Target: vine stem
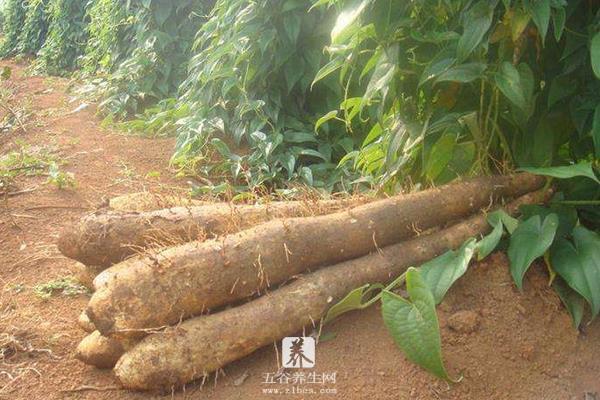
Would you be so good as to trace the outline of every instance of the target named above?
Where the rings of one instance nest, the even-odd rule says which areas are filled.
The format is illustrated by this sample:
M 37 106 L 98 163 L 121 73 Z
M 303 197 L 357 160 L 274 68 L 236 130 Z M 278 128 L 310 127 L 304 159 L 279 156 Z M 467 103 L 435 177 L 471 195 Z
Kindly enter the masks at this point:
M 571 201 L 554 201 L 550 203 L 555 204 L 570 205 L 577 206 L 599 206 L 600 204 L 600 200 L 573 200 Z
M 366 308 L 370 306 L 380 300 L 383 292 L 392 290 L 397 287 L 401 286 L 406 280 L 406 272 L 405 272 L 387 286 L 381 290 L 378 294 L 371 299 L 365 303 L 364 302 L 363 308 Z

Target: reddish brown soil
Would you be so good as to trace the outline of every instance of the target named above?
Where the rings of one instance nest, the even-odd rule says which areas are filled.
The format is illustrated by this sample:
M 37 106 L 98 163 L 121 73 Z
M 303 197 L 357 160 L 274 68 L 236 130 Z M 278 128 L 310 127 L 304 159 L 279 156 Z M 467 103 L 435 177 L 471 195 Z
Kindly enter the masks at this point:
M 196 384 L 174 394 L 173 398 L 268 399 L 279 395 L 264 393 L 270 388 L 289 389 L 298 386 L 318 393 L 289 395 L 294 398 L 387 399 L 600 399 L 600 321 L 584 327 L 582 334 L 575 331 L 555 294 L 548 289 L 546 272 L 541 265 L 535 266 L 527 276 L 524 293 L 519 293 L 511 282 L 505 256 L 499 252 L 485 262 L 477 264 L 453 287 L 439 310 L 445 360 L 452 375 L 464 375 L 462 382 L 450 386 L 432 377 L 407 361 L 395 347 L 382 322 L 378 307 L 344 316 L 325 329 L 336 338 L 320 343 L 317 349 L 316 372 L 337 373 L 336 383 L 324 385 L 275 385 L 263 383 L 264 374 L 277 372 L 277 354 L 271 346 L 226 368 L 216 381 L 214 375 L 204 385 Z M 61 79 L 23 76 L 23 68 L 13 63 L 1 63 L 13 67 L 12 80 L 0 84 L 14 89 L 17 103 L 33 112 L 26 132 L 0 133 L 0 155 L 17 148 L 17 138 L 33 145 L 56 145 L 60 155 L 69 161 L 62 169 L 75 174 L 76 189 L 62 190 L 45 183 L 47 177 L 22 177 L 17 179 L 18 190 L 36 187 L 35 191 L 10 198 L 0 205 L 0 283 L 0 399 L 134 399 L 161 398 L 159 394 L 141 394 L 118 390 L 111 371 L 100 371 L 82 364 L 73 358 L 74 348 L 85 335 L 76 325 L 77 317 L 89 298 L 85 295 L 70 297 L 58 295 L 43 301 L 32 291 L 35 286 L 70 274 L 76 264 L 57 253 L 55 242 L 60 228 L 93 210 L 108 197 L 144 189 L 170 191 L 187 186 L 185 182 L 174 179 L 167 163 L 174 144 L 172 139 L 146 139 L 122 135 L 102 129 L 91 108 L 69 115 L 80 103 L 69 103 L 65 92 L 68 82 Z M 337 394 L 319 394 L 320 388 L 335 389 Z M 151 171 L 160 171 L 160 178 L 146 178 Z

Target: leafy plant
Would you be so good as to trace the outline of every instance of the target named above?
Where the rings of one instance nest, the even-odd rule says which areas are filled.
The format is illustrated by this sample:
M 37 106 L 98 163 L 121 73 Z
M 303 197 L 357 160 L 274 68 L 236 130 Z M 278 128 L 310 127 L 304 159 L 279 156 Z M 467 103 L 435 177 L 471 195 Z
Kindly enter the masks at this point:
M 17 54 L 34 55 L 39 51 L 45 42 L 48 28 L 48 20 L 46 12 L 49 0 L 28 0 L 26 15 L 24 21 L 22 31 L 19 36 L 18 41 Z
M 382 299 L 382 313 L 384 322 L 398 345 L 404 352 L 409 360 L 421 366 L 435 375 L 443 379 L 450 380 L 442 362 L 441 341 L 436 313 L 434 296 L 430 288 L 419 270 L 410 267 L 406 274 L 406 284 L 408 293 L 410 297 L 410 301 L 389 291 L 384 291 Z
M 219 0 L 213 9 L 208 20 L 199 31 L 195 47 L 197 51 L 191 61 L 188 77 L 182 86 L 179 104 L 189 110 L 187 116 L 178 120 L 178 141 L 174 161 L 181 165 L 200 154 L 204 154 L 202 175 L 227 179 L 236 190 L 251 190 L 264 186 L 270 188 L 283 186 L 288 180 L 299 179 L 311 185 L 329 190 L 343 188 L 340 184 L 348 174 L 346 170 L 335 168 L 338 161 L 354 147 L 354 139 L 346 135 L 343 130 L 314 133 L 313 128 L 321 111 L 339 103 L 341 88 L 324 85 L 311 86 L 312 80 L 322 64 L 322 47 L 326 44 L 331 13 L 319 11 L 307 13 L 312 2 L 304 0 L 273 1 Z
M 454 282 L 464 275 L 472 258 L 483 260 L 498 246 L 506 230 L 509 236 L 508 253 L 511 273 L 517 287 L 523 290 L 523 278 L 533 261 L 544 258 L 550 272 L 550 283 L 572 317 L 574 327 L 578 328 L 583 320 L 586 303 L 590 308 L 592 321 L 600 312 L 600 235 L 584 226 L 585 220 L 580 218 L 575 205 L 563 205 L 561 199 L 563 194 L 559 192 L 547 207 L 530 205 L 521 207 L 522 220 L 516 220 L 500 210 L 490 214 L 487 219 L 494 230 L 479 240 L 470 238 L 457 251 L 449 251 L 417 268 L 410 268 L 386 287 L 381 284 L 366 285 L 353 291 L 330 309 L 322 323 L 327 323 L 345 312 L 363 309 L 381 300 L 384 322 L 399 347 L 410 360 L 442 379 L 450 380 L 443 365 L 439 329 L 434 306 L 440 303 Z M 600 188 L 595 175 L 588 176 L 590 166 L 586 164 L 566 167 L 529 169 L 530 171 L 549 176 L 560 176 L 565 179 L 573 179 L 582 176 Z M 391 292 L 406 283 L 410 300 L 405 299 Z
M 50 0 L 48 6 L 48 11 L 49 25 L 47 38 L 43 46 L 38 53 L 38 57 L 33 66 L 33 71 L 37 73 L 45 73 L 53 75 L 67 75 L 77 66 L 77 62 L 79 58 L 83 53 L 87 39 L 87 32 L 86 28 L 88 21 L 86 17 L 86 8 L 87 2 L 80 0 Z
M 333 7 L 339 12 L 328 49 L 332 59 L 317 75 L 315 82 L 336 73 L 345 89 L 344 106 L 323 115 L 328 124 L 345 124 L 349 131 L 363 130 L 369 133 L 358 150 L 343 159 L 390 191 L 409 174 L 414 181 L 423 180 L 444 183 L 459 175 L 502 172 L 513 167 L 562 165 L 590 159 L 599 140 L 598 129 L 599 82 L 590 65 L 600 65 L 600 37 L 598 33 L 598 5 L 582 1 L 543 0 L 467 1 L 445 2 L 422 0 L 397 4 L 390 0 L 367 0 L 359 1 L 324 0 L 315 2 L 315 7 Z
M 175 95 L 179 85 L 185 78 L 186 64 L 189 59 L 193 38 L 203 18 L 205 9 L 212 2 L 204 0 L 186 0 L 175 3 L 167 0 L 148 0 L 134 3 L 127 2 L 127 6 L 122 5 L 122 1 L 106 2 L 103 9 L 98 4 L 94 12 L 100 13 L 95 18 L 98 22 L 92 26 L 94 32 L 91 32 L 93 44 L 88 54 L 93 61 L 94 53 L 105 54 L 103 48 L 111 47 L 106 63 L 115 66 L 109 75 L 94 84 L 92 91 L 103 100 L 100 104 L 100 109 L 112 119 L 134 115 L 148 107 L 154 106 L 158 101 Z M 109 31 L 120 31 L 117 43 L 110 47 L 107 42 Z M 116 16 L 117 10 L 122 13 Z
M 88 39 L 83 57 L 80 63 L 83 73 L 87 75 L 112 72 L 127 56 L 132 49 L 133 33 L 132 25 L 135 20 L 132 14 L 133 8 L 128 2 L 120 0 L 97 0 L 91 2 L 87 10 L 89 21 L 88 28 Z
M 70 296 L 68 297 L 76 296 L 80 294 L 88 294 L 89 290 L 74 279 L 70 277 L 56 279 L 46 283 L 37 285 L 34 288 L 34 293 L 39 297 L 45 300 L 50 299 L 52 295 L 58 292 L 65 296 Z
M 14 54 L 17 50 L 19 34 L 20 34 L 26 14 L 26 7 L 27 1 L 23 0 L 8 0 L 5 6 L 4 12 L 5 18 L 2 29 L 3 29 L 3 39 L 0 43 L 0 58 L 8 57 Z
M 74 174 L 69 172 L 64 172 L 60 170 L 57 164 L 54 162 L 50 164 L 48 171 L 48 178 L 47 182 L 55 186 L 59 189 L 72 188 L 76 186 L 76 182 Z

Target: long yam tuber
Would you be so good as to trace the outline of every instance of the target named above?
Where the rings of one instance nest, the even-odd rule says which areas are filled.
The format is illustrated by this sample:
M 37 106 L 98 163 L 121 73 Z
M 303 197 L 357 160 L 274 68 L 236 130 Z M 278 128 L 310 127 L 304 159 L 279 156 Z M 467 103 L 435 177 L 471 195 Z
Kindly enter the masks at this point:
M 217 241 L 200 243 L 194 242 L 164 250 L 155 256 L 127 260 L 100 274 L 94 283 L 97 290 L 89 302 L 87 313 L 97 329 L 105 335 L 144 336 L 145 330 L 173 324 L 183 319 L 247 297 L 286 280 L 302 272 L 362 256 L 378 248 L 392 244 L 414 235 L 417 229 L 427 229 L 470 214 L 501 196 L 514 197 L 542 187 L 544 179 L 527 174 L 479 178 L 409 195 L 396 197 L 360 206 L 350 210 L 318 217 L 283 219 L 275 220 Z
M 60 251 L 66 256 L 88 265 L 106 267 L 123 260 L 140 250 L 153 244 L 176 243 L 198 239 L 203 236 L 210 236 L 231 233 L 276 218 L 322 215 L 365 202 L 364 197 L 345 200 L 337 200 L 277 202 L 261 205 L 236 205 L 220 203 L 209 205 L 185 207 L 176 207 L 140 213 L 104 212 L 85 216 L 78 224 L 65 228 L 59 237 L 58 246 Z
M 212 315 L 193 318 L 172 329 L 150 335 L 122 356 L 115 367 L 115 373 L 122 384 L 127 388 L 140 390 L 165 389 L 176 387 L 200 378 L 281 338 L 293 334 L 321 319 L 332 305 L 339 301 L 354 288 L 370 283 L 390 281 L 411 266 L 418 265 L 450 249 L 459 247 L 467 238 L 482 234 L 489 230 L 485 215 L 480 214 L 444 230 L 387 247 L 381 252 L 344 262 L 301 277 L 292 283 L 250 302 Z M 507 212 L 514 213 L 519 205 L 540 202 L 545 196 L 543 190 L 526 195 L 511 203 Z
M 109 200 L 109 208 L 115 211 L 128 212 L 142 212 L 155 210 L 182 206 L 186 207 L 195 206 L 201 206 L 209 204 L 209 202 L 200 200 L 193 199 L 189 197 L 173 195 L 166 195 L 148 192 L 136 192 L 115 197 Z

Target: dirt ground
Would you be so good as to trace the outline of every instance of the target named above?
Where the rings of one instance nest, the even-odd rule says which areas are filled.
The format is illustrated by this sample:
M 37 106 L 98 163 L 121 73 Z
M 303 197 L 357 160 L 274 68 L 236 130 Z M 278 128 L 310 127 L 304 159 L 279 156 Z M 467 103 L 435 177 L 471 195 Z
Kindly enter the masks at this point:
M 68 82 L 64 79 L 23 76 L 23 66 L 5 62 L 13 68 L 13 77 L 0 85 L 16 94 L 13 106 L 23 107 L 32 115 L 26 119 L 26 131 L 0 132 L 0 155 L 22 148 L 24 144 L 51 149 L 66 162 L 60 169 L 74 174 L 77 185 L 72 189 L 60 189 L 46 182 L 47 176 L 17 178 L 13 191 L 34 190 L 0 201 L 0 399 L 144 399 L 168 397 L 179 399 L 270 399 L 278 397 L 329 399 L 600 399 L 600 321 L 584 326 L 581 332 L 575 331 L 557 297 L 547 286 L 547 277 L 543 266 L 537 264 L 527 275 L 524 293 L 519 293 L 511 282 L 505 254 L 497 253 L 486 261 L 472 266 L 467 274 L 451 290 L 439 310 L 445 361 L 453 376 L 464 376 L 462 382 L 450 386 L 434 378 L 405 360 L 384 327 L 378 307 L 344 316 L 325 329 L 333 338 L 317 345 L 315 373 L 327 382 L 280 385 L 265 382 L 277 369 L 277 354 L 273 347 L 268 347 L 227 367 L 218 377 L 171 394 L 137 393 L 119 390 L 111 372 L 98 370 L 80 363 L 73 356 L 76 345 L 86 335 L 76 325 L 77 318 L 90 296 L 84 294 L 69 296 L 57 294 L 46 300 L 34 293 L 37 286 L 72 274 L 77 263 L 61 256 L 54 244 L 62 227 L 93 211 L 112 196 L 146 189 L 160 192 L 186 189 L 187 181 L 175 179 L 168 163 L 174 144 L 173 139 L 149 139 L 127 136 L 101 128 L 93 107 L 73 113 L 81 103 L 70 99 L 66 92 Z

